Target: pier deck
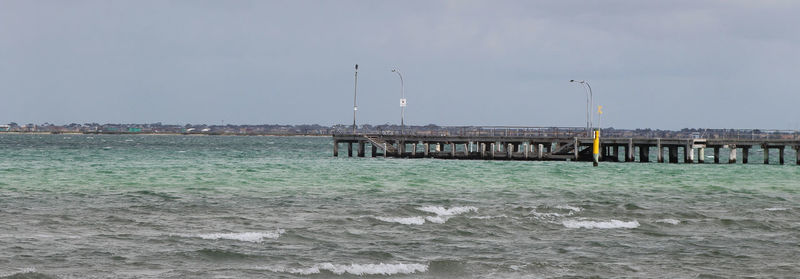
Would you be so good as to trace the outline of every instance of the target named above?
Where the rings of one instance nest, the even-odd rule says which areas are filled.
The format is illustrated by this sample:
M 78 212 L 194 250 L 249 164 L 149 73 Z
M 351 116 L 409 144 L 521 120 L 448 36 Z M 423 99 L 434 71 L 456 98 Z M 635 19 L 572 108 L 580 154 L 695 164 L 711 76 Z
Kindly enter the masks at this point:
M 349 157 L 354 157 L 353 144 L 357 149 L 355 155 L 359 157 L 366 157 L 366 145 L 370 145 L 370 157 L 417 158 L 499 160 L 529 160 L 592 161 L 592 148 L 593 138 L 558 135 L 554 136 L 530 135 L 400 135 L 368 134 L 338 134 L 333 136 L 333 156 L 339 156 L 339 145 L 346 144 Z M 784 156 L 786 148 L 794 149 L 796 164 L 800 165 L 800 139 L 757 139 L 645 138 L 601 137 L 600 142 L 601 161 L 632 162 L 705 163 L 707 148 L 713 151 L 713 163 L 720 163 L 721 150 L 727 151 L 727 163 L 737 163 L 741 151 L 741 163 L 748 163 L 750 151 L 755 148 L 763 150 L 764 164 L 770 164 L 770 150 L 777 151 L 778 159 L 775 163 L 784 164 Z

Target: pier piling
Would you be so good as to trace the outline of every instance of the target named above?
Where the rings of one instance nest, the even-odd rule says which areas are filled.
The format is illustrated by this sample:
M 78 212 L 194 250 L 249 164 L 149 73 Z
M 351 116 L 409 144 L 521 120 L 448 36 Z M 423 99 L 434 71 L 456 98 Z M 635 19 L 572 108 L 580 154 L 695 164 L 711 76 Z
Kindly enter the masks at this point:
M 333 155 L 334 157 L 338 157 L 338 153 L 339 143 L 338 141 L 334 140 L 333 149 Z
M 347 145 L 348 143 L 348 157 L 353 157 L 353 146 L 352 142 L 348 142 Z
M 644 145 L 640 145 L 639 148 L 640 153 L 639 151 L 640 162 L 647 163 L 645 162 L 649 162 L 649 146 Z
M 661 138 L 657 138 L 657 151 L 658 149 L 657 156 L 657 161 L 658 163 L 662 163 L 664 162 L 663 157 L 663 151 L 661 143 Z
M 669 159 L 669 163 L 678 163 L 678 147 L 676 146 L 670 146 L 668 147 Z
M 705 160 L 705 148 L 701 148 L 703 147 L 699 148 L 698 149 L 698 163 L 703 164 Z
M 747 164 L 748 163 L 749 151 L 749 147 L 742 147 L 742 162 L 743 164 Z
M 731 164 L 735 164 L 737 160 L 737 149 L 736 145 L 729 145 L 730 150 L 729 161 L 728 163 Z

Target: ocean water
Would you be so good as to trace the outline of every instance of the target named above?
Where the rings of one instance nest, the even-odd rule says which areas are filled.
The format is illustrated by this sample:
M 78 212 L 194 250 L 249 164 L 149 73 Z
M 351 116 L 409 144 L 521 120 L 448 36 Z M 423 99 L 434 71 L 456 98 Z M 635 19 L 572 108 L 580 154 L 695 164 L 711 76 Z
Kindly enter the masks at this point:
M 787 159 L 787 165 L 762 165 L 759 152 L 753 151 L 748 165 L 625 163 L 603 163 L 594 169 L 590 163 L 558 162 L 470 161 L 425 159 L 333 158 L 331 138 L 275 137 L 86 135 L 0 135 L 0 278 L 560 278 L 583 277 L 654 277 L 665 278 L 796 277 L 800 272 L 800 168 Z

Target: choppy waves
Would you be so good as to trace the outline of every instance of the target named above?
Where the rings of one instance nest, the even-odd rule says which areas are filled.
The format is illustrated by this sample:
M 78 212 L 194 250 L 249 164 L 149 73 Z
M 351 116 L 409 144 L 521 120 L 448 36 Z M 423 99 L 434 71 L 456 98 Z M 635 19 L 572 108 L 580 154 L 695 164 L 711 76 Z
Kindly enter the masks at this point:
M 620 228 L 631 229 L 636 228 L 640 226 L 639 222 L 635 220 L 633 221 L 627 221 L 613 220 L 614 219 L 606 221 L 580 220 L 565 220 L 561 223 L 567 228 L 574 228 L 597 229 L 615 229 Z
M 266 239 L 277 239 L 286 231 L 279 229 L 271 232 L 253 232 L 231 233 L 216 233 L 194 234 L 177 234 L 177 236 L 191 238 L 199 238 L 209 240 L 218 240 L 220 239 L 259 243 L 264 241 Z
M 318 274 L 324 271 L 327 271 L 337 275 L 349 274 L 361 276 L 366 275 L 382 275 L 409 274 L 428 271 L 428 264 L 420 264 L 414 263 L 406 264 L 402 263 L 390 264 L 383 263 L 373 264 L 343 264 L 322 263 L 307 267 L 301 267 L 297 268 L 281 266 L 263 267 L 263 269 L 278 273 L 287 273 L 299 275 L 305 275 Z
M 377 220 L 390 223 L 397 223 L 407 225 L 422 225 L 428 222 L 438 224 L 443 224 L 451 217 L 471 212 L 477 212 L 479 208 L 471 206 L 460 206 L 448 208 L 440 206 L 424 206 L 416 208 L 416 210 L 435 214 L 435 216 L 420 216 L 402 217 L 368 216 Z

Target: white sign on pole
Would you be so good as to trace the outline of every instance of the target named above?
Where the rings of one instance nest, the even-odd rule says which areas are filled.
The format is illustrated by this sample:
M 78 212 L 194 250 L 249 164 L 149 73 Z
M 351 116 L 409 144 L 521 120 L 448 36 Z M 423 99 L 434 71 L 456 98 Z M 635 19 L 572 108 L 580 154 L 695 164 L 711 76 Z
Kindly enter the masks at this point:
M 405 107 L 407 106 L 407 102 L 405 98 L 401 98 L 403 99 L 400 99 L 400 105 L 401 107 Z

